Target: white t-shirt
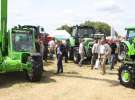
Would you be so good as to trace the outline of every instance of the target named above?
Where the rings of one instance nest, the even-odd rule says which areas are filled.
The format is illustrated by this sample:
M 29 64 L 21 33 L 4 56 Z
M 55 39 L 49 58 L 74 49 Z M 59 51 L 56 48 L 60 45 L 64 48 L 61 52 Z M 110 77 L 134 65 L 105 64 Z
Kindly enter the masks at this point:
M 100 45 L 99 50 L 99 54 L 105 54 L 106 52 L 106 50 L 105 45 Z
M 57 49 L 57 54 L 63 55 L 62 54 L 62 53 L 60 49 L 60 45 Z
M 85 53 L 84 52 L 83 43 L 80 43 L 79 48 L 79 54 Z

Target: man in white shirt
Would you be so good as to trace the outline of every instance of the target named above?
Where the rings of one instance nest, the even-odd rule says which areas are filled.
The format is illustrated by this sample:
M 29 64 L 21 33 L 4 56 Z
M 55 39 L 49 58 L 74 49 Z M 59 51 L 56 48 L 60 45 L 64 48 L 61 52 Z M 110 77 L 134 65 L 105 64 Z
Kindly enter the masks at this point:
M 99 58 L 101 66 L 102 74 L 103 76 L 106 72 L 106 67 L 105 67 L 107 55 L 109 55 L 106 53 L 108 53 L 107 49 L 105 45 L 105 40 L 101 40 L 101 42 L 99 48 Z
M 81 42 L 79 46 L 79 50 L 80 58 L 81 58 L 79 64 L 80 68 L 82 65 L 82 63 L 84 59 L 84 40 L 81 40 Z

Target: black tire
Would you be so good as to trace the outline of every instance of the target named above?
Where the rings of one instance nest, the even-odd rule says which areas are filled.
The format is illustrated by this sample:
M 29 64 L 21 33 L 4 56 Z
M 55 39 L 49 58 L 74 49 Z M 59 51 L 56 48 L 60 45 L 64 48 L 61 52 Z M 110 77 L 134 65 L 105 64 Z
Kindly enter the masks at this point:
M 32 61 L 28 61 L 32 63 L 32 67 L 31 71 L 26 71 L 26 75 L 28 80 L 32 82 L 40 81 L 42 74 L 43 66 L 42 61 L 36 61 L 33 59 L 30 60 Z
M 75 64 L 78 64 L 80 60 L 80 55 L 79 54 L 74 52 L 73 59 Z
M 69 60 L 73 60 L 73 54 L 74 56 L 73 49 L 74 48 L 70 48 L 68 51 L 68 58 Z
M 119 70 L 119 79 L 121 84 L 127 87 L 133 87 L 134 83 L 133 74 L 132 76 L 131 69 L 127 66 L 123 65 Z M 129 77 L 124 77 L 124 74 L 129 74 L 127 76 Z

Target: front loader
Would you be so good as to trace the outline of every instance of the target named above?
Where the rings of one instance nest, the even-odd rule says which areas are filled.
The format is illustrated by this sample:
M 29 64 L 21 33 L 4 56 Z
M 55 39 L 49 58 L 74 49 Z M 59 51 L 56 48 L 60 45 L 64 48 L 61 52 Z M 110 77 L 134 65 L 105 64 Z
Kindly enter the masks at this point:
M 0 12 L 1 10 L 0 19 L 0 73 L 15 72 L 19 71 L 20 72 L 25 72 L 27 77 L 30 81 L 38 81 L 41 79 L 42 73 L 42 68 L 43 66 L 41 56 L 40 54 L 35 52 L 35 38 L 33 32 L 33 30 L 28 29 L 24 29 L 20 27 L 16 27 L 12 28 L 10 32 L 7 32 L 7 0 L 0 0 Z

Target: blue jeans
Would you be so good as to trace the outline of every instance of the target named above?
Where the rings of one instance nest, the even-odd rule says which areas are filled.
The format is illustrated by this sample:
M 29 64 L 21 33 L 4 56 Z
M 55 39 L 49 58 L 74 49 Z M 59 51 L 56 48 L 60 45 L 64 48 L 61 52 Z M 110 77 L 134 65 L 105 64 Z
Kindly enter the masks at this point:
M 115 61 L 115 54 L 111 54 L 110 61 L 109 60 L 110 68 L 111 69 L 115 68 L 114 67 Z
M 56 56 L 58 57 L 57 66 L 57 73 L 61 72 L 62 74 L 63 72 L 63 67 L 62 60 L 62 56 L 63 55 L 59 54 Z

